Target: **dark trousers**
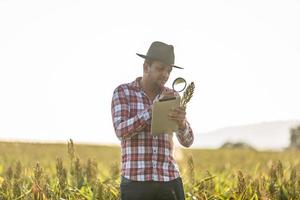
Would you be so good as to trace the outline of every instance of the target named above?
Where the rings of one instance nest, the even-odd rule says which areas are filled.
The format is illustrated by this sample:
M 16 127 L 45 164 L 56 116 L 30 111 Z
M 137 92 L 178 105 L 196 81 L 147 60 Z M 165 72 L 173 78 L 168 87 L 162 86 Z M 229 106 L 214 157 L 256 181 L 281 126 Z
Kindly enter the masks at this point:
M 166 182 L 150 181 L 133 181 L 121 176 L 121 182 L 120 186 L 121 196 L 121 200 L 185 200 L 183 187 L 182 180 L 180 177 L 171 181 Z

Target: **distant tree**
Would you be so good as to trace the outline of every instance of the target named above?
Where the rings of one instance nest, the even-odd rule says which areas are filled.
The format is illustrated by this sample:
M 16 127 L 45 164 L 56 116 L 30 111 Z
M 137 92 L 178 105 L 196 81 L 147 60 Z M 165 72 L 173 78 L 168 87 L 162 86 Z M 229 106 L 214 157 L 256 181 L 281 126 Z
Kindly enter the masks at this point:
M 254 148 L 250 145 L 244 142 L 226 142 L 219 148 L 224 149 L 244 149 L 255 150 L 255 148 Z
M 290 129 L 290 148 L 295 149 L 300 149 L 300 125 L 298 126 Z

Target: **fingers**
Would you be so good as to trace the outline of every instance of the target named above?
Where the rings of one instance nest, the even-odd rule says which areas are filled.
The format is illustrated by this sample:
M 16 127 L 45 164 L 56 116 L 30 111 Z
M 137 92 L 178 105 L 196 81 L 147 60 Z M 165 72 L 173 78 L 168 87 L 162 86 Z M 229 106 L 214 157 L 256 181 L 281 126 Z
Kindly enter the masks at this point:
M 168 98 L 173 97 L 179 97 L 179 93 L 173 90 L 174 89 L 165 88 L 162 92 L 160 96 L 160 99 Z
M 162 95 L 167 96 L 175 96 L 176 95 L 175 91 L 167 88 L 162 91 Z
M 185 130 L 186 126 L 186 114 L 184 110 L 180 109 L 173 109 L 175 110 L 170 111 L 169 116 L 170 119 L 175 121 L 178 125 L 179 129 L 184 130 Z
M 179 115 L 184 115 L 185 117 L 186 113 L 186 112 L 184 108 L 180 107 L 176 108 L 171 109 L 170 113 L 171 112 Z
M 170 111 L 168 115 L 169 115 L 170 119 L 180 122 L 184 121 L 186 117 L 186 113 L 184 109 L 180 108 L 177 108 L 173 109 Z
M 161 96 L 162 97 L 174 97 L 175 96 L 174 92 L 168 91 L 170 92 L 163 92 Z

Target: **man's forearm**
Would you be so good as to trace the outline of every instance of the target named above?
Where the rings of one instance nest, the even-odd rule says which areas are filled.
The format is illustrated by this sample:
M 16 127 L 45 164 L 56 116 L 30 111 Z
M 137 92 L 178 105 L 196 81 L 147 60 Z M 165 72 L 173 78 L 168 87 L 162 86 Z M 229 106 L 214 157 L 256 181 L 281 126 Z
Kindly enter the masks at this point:
M 185 147 L 190 147 L 193 143 L 194 139 L 194 135 L 189 123 L 187 122 L 189 121 L 184 121 L 186 122 L 185 127 L 185 129 L 179 129 L 176 133 L 176 135 L 178 139 L 179 143 Z
M 135 116 L 131 118 L 126 119 L 121 117 L 116 116 L 114 117 L 114 121 L 115 129 L 117 137 L 121 140 L 129 138 L 135 135 L 139 132 L 146 128 L 146 127 L 150 125 L 151 115 L 151 107 L 150 107 L 139 113 Z

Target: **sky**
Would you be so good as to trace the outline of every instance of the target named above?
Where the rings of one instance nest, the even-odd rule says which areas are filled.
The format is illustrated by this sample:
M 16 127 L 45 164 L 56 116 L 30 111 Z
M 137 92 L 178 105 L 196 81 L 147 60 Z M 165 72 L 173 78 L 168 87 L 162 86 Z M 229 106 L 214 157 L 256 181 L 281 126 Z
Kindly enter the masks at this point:
M 184 67 L 184 70 L 174 69 L 166 85 L 170 87 L 173 80 L 178 77 L 184 77 L 188 83 L 195 82 L 195 93 L 187 108 L 187 118 L 193 129 L 196 140 L 201 140 L 201 134 L 224 127 L 278 120 L 300 120 L 299 70 L 300 66 L 300 1 L 257 0 L 251 1 L 232 0 L 228 1 L 155 1 L 84 1 L 80 0 L 72 1 L 59 0 L 47 1 L 38 0 L 34 1 L 0 0 L 0 139 L 9 140 L 66 141 L 71 138 L 76 142 L 110 144 L 120 143 L 114 132 L 111 116 L 111 101 L 113 90 L 120 84 L 130 82 L 142 74 L 143 60 L 136 53 L 145 54 L 153 41 L 162 41 L 175 46 L 175 64 Z

